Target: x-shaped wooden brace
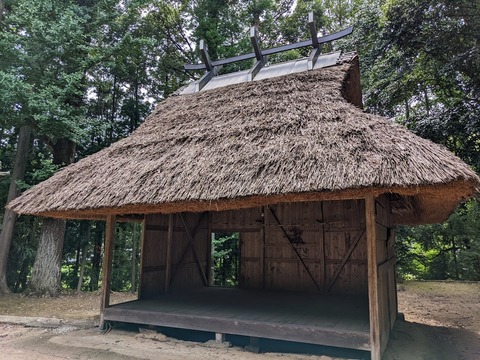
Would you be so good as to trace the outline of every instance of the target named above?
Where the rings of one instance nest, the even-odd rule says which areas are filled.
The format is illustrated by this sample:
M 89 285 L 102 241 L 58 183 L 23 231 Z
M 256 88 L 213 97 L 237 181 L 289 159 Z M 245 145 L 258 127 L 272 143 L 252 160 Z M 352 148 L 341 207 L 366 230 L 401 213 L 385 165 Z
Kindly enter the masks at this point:
M 200 225 L 205 217 L 206 213 L 205 212 L 201 214 L 199 219 L 192 232 L 191 233 L 185 221 L 183 214 L 179 214 L 180 218 L 182 222 L 189 242 L 185 248 L 177 265 L 176 270 L 181 266 L 188 251 L 191 248 L 193 252 L 194 256 L 202 277 L 205 286 L 208 286 L 208 280 L 204 268 L 202 267 L 200 259 L 195 249 L 194 244 L 194 240 Z M 170 285 L 174 278 L 177 271 L 174 271 L 170 280 Z

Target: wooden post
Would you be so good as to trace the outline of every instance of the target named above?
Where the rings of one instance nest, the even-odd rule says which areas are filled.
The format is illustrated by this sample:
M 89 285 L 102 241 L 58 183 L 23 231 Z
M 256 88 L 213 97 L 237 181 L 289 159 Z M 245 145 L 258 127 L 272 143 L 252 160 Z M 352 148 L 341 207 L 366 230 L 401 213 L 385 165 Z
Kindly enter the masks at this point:
M 321 259 L 322 263 L 321 264 L 322 268 L 321 269 L 322 273 L 321 277 L 322 281 L 322 293 L 326 295 L 327 283 L 327 275 L 326 270 L 327 272 L 326 259 L 326 250 L 325 246 L 326 240 L 325 235 L 326 237 L 325 224 L 324 204 L 323 200 L 320 205 L 321 209 L 321 225 L 322 229 L 321 234 L 321 245 L 320 243 Z
M 207 266 L 206 266 L 208 282 L 208 286 L 213 286 L 213 275 L 212 266 L 213 262 L 212 255 L 213 257 L 212 250 L 212 215 L 210 211 L 207 216 L 207 250 L 206 258 L 207 260 Z
M 167 237 L 165 267 L 165 286 L 164 290 L 166 294 L 167 293 L 169 289 L 170 285 L 171 269 L 171 253 L 173 237 L 174 218 L 174 214 L 169 214 L 168 217 L 168 228 Z
M 112 269 L 113 251 L 115 236 L 115 230 L 116 220 L 115 215 L 108 215 L 106 221 L 105 241 L 104 248 L 104 254 L 102 276 L 102 294 L 101 305 L 100 324 L 100 328 L 103 329 L 104 327 L 104 317 L 105 309 L 109 307 L 110 299 L 110 290 L 112 273 Z
M 379 313 L 378 280 L 377 246 L 376 235 L 375 199 L 372 195 L 368 195 L 365 199 L 365 211 L 366 225 L 367 247 L 368 277 L 369 312 L 370 334 L 371 360 L 381 360 L 380 328 Z
M 138 298 L 141 299 L 142 297 L 142 290 L 143 284 L 142 286 L 143 272 L 143 265 L 145 262 L 145 254 L 146 232 L 146 222 L 147 217 L 145 216 L 142 222 L 141 240 L 140 257 L 139 275 L 138 288 Z
M 262 207 L 261 210 L 263 223 L 262 224 L 260 232 L 260 236 L 262 244 L 261 245 L 260 267 L 260 271 L 262 272 L 261 286 L 262 290 L 266 288 L 266 263 L 265 259 L 266 253 L 266 218 L 265 207 Z

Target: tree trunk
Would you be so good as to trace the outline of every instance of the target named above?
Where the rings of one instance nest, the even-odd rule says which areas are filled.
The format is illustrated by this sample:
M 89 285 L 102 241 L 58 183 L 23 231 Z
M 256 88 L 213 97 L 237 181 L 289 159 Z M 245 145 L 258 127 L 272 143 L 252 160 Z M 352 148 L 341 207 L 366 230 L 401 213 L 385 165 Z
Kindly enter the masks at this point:
M 100 271 L 101 255 L 103 239 L 104 225 L 102 222 L 98 221 L 97 220 L 95 230 L 95 237 L 94 252 L 92 264 L 92 270 L 90 288 L 91 291 L 95 291 L 98 290 L 98 287 Z
M 80 272 L 77 285 L 77 293 L 80 293 L 83 285 L 83 282 L 85 267 L 86 262 L 88 245 L 85 245 L 82 251 L 82 257 L 80 267 Z
M 36 257 L 33 268 L 28 291 L 30 295 L 39 295 L 56 296 L 60 289 L 60 268 L 62 259 L 63 241 L 66 225 L 66 221 L 62 219 L 55 219 L 47 218 L 43 220 L 42 231 Z
M 23 180 L 28 160 L 28 155 L 31 145 L 31 129 L 27 126 L 22 126 L 19 131 L 16 154 L 7 198 L 7 203 L 17 197 L 18 191 L 16 184 L 16 180 Z M 0 234 L 0 294 L 10 292 L 7 283 L 7 266 L 9 253 L 11 245 L 16 217 L 15 213 L 9 209 L 5 209 L 3 220 L 2 230 Z
M 36 257 L 32 271 L 32 276 L 28 290 L 29 294 L 55 296 L 58 292 L 60 288 L 60 271 L 64 238 L 66 225 L 66 221 L 61 219 L 44 219 Z M 68 139 L 62 138 L 57 140 L 53 146 L 53 162 L 57 165 L 67 165 L 73 162 L 75 152 L 76 144 Z
M 452 250 L 454 259 L 455 273 L 455 280 L 459 280 L 459 269 L 457 257 L 457 249 L 455 241 L 455 236 L 452 236 Z
M 79 248 L 82 247 L 81 255 L 82 255 L 80 263 L 80 273 L 77 279 L 76 283 L 77 293 L 81 291 L 83 285 L 83 281 L 86 259 L 86 255 L 88 247 L 90 240 L 90 232 L 91 226 L 90 221 L 81 221 L 80 226 L 80 235 L 81 233 L 80 239 Z M 77 267 L 77 269 L 76 275 L 78 271 Z

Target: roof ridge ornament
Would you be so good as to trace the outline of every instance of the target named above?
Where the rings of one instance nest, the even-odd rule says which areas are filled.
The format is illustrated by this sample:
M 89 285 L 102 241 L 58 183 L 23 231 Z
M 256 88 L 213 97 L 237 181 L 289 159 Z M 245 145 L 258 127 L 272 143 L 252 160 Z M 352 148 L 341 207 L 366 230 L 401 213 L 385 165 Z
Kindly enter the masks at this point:
M 196 85 L 195 87 L 195 91 L 198 92 L 210 81 L 212 77 L 216 75 L 217 70 L 213 65 L 210 59 L 210 57 L 208 51 L 208 47 L 204 40 L 202 38 L 199 45 L 200 53 L 203 63 L 204 64 L 207 71 L 205 75 L 203 75 Z
M 219 60 L 211 61 L 208 53 L 208 49 L 203 38 L 200 42 L 199 47 L 202 60 L 201 64 L 184 64 L 184 69 L 190 71 L 207 70 L 204 76 L 195 84 L 195 92 L 200 91 L 217 73 L 219 68 L 224 65 L 251 59 L 256 59 L 256 62 L 248 73 L 248 81 L 252 81 L 261 69 L 266 63 L 266 56 L 292 50 L 312 46 L 313 48 L 308 58 L 307 70 L 312 70 L 315 66 L 317 60 L 321 53 L 321 45 L 336 40 L 340 39 L 351 34 L 353 30 L 352 26 L 346 28 L 338 32 L 326 36 L 318 37 L 314 19 L 313 12 L 309 12 L 308 17 L 308 25 L 310 32 L 311 38 L 307 40 L 263 50 L 259 47 L 259 41 L 256 27 L 250 28 L 250 38 L 254 52 Z
M 316 26 L 314 20 L 313 12 L 309 12 L 308 17 L 308 23 L 311 36 L 312 43 L 313 49 L 310 54 L 308 58 L 307 66 L 307 70 L 313 70 L 313 69 L 318 58 L 321 52 L 321 46 L 318 40 L 318 38 Z
M 255 63 L 248 73 L 248 81 L 252 81 L 254 78 L 258 73 L 262 67 L 266 64 L 266 60 L 267 56 L 264 56 L 259 45 L 259 41 L 258 37 L 257 28 L 253 25 L 250 30 L 250 38 L 255 55 L 257 61 Z

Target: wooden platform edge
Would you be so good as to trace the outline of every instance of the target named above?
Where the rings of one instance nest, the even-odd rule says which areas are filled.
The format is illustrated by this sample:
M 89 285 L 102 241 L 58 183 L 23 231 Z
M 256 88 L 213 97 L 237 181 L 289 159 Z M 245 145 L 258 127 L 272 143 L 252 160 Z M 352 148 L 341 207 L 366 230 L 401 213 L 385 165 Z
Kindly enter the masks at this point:
M 264 322 L 216 317 L 211 317 L 164 313 L 161 312 L 153 313 L 149 311 L 117 309 L 113 306 L 105 309 L 105 321 L 111 321 L 169 327 L 247 336 L 266 338 L 279 340 L 299 342 L 361 350 L 370 351 L 369 336 L 368 332 L 363 333 L 346 330 L 320 328 L 316 327 Z

